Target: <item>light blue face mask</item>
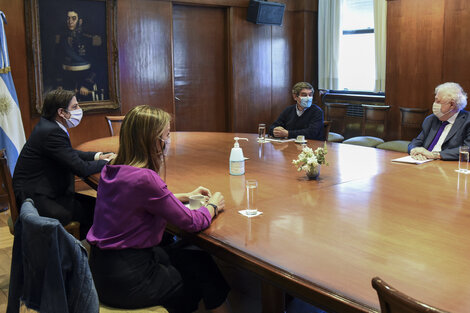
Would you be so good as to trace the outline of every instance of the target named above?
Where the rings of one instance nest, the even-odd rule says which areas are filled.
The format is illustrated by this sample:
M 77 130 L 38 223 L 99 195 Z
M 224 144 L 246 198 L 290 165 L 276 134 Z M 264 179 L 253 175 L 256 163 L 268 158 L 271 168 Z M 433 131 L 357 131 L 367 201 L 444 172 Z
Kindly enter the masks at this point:
M 313 97 L 300 97 L 301 100 L 300 105 L 304 108 L 308 108 L 312 105 Z

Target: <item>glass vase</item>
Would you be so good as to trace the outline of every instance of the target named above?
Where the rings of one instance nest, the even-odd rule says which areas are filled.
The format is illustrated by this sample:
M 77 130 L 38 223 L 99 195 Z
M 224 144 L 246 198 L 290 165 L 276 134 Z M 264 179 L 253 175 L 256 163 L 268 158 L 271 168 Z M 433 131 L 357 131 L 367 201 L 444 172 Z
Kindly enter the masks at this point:
M 317 166 L 312 168 L 307 171 L 306 174 L 309 180 L 314 180 L 318 178 L 320 174 L 320 165 Z

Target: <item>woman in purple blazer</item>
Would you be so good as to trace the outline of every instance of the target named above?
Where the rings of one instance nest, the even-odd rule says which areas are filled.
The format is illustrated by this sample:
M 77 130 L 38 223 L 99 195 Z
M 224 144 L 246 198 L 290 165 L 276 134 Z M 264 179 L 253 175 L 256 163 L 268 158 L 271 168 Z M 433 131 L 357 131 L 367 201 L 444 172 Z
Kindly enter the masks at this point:
M 187 232 L 198 232 L 210 226 L 212 220 L 224 207 L 224 198 L 219 192 L 212 194 L 207 188 L 200 187 L 186 194 L 173 194 L 159 175 L 164 165 L 165 151 L 169 147 L 170 133 L 170 115 L 162 110 L 148 106 L 137 106 L 127 114 L 122 124 L 120 135 L 120 145 L 117 157 L 102 169 L 99 185 L 93 225 L 86 238 L 92 245 L 90 260 L 90 265 L 100 301 L 111 306 L 130 309 L 162 305 L 170 312 L 191 312 L 197 309 L 198 302 L 203 299 L 206 309 L 216 312 L 230 312 L 225 301 L 229 290 L 228 286 L 210 255 L 199 249 L 161 244 L 166 225 L 170 223 Z M 197 210 L 190 210 L 181 203 L 194 194 L 200 194 L 209 197 L 208 203 Z

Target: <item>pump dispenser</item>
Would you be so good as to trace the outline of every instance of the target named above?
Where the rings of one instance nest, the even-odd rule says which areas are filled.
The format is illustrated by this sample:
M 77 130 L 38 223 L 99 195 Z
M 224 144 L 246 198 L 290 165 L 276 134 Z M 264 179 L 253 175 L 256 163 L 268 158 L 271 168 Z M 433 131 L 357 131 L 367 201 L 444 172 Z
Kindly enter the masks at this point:
M 230 166 L 230 174 L 233 175 L 244 175 L 245 173 L 245 161 L 244 157 L 243 152 L 239 145 L 238 140 L 244 140 L 248 141 L 248 139 L 246 138 L 234 137 L 235 143 L 234 142 L 234 147 L 232 148 L 229 160 Z

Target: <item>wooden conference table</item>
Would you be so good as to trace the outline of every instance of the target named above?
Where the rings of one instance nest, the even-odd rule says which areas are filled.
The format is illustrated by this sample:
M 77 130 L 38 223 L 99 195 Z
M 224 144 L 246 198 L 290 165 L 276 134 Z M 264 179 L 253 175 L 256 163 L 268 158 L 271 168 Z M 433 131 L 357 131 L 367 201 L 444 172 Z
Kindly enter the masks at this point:
M 265 281 L 293 295 L 325 309 L 337 312 L 375 312 L 379 310 L 377 295 L 371 285 L 371 277 L 378 276 L 403 292 L 424 302 L 452 312 L 470 312 L 470 175 L 459 174 L 454 171 L 459 165 L 454 161 L 435 161 L 419 165 L 392 163 L 391 159 L 405 155 L 400 153 L 343 144 L 328 143 L 327 166 L 322 166 L 319 180 L 308 181 L 303 172 L 297 172 L 291 162 L 300 152 L 301 146 L 294 143 L 257 143 L 255 134 L 174 132 L 167 162 L 166 183 L 173 192 L 189 191 L 200 185 L 222 192 L 226 200 L 226 211 L 216 218 L 210 228 L 192 237 L 195 242 L 214 254 L 256 273 Z M 234 136 L 247 137 L 250 142 L 240 141 L 246 160 L 246 174 L 242 176 L 229 176 L 229 156 Z M 246 179 L 257 179 L 259 184 L 257 204 L 263 214 L 253 218 L 245 218 L 238 211 L 245 208 L 245 193 L 244 184 Z M 108 137 L 87 142 L 78 147 L 82 150 L 117 151 L 119 137 Z M 307 145 L 316 148 L 324 143 L 310 140 Z M 97 181 L 96 176 L 89 178 Z

